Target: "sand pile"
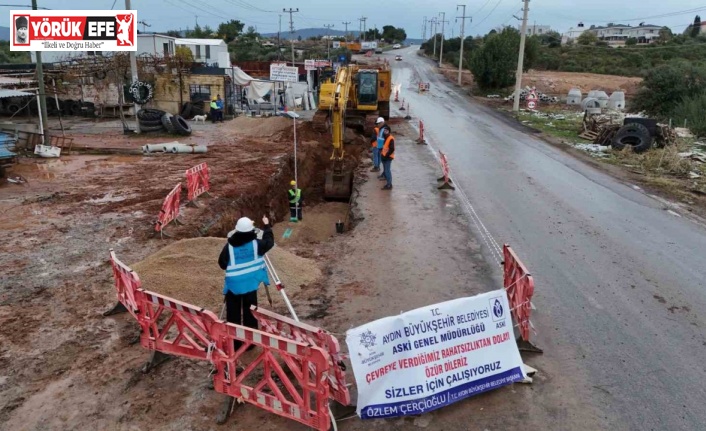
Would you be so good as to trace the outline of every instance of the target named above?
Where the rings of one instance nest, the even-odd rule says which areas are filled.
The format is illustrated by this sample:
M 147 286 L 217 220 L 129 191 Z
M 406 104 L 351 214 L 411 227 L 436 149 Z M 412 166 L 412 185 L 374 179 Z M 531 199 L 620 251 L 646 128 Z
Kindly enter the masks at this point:
M 258 137 L 272 136 L 289 128 L 290 130 L 292 127 L 292 120 L 284 117 L 276 116 L 275 117 L 263 118 L 238 117 L 228 124 L 228 128 L 240 135 Z
M 224 238 L 207 237 L 180 240 L 167 246 L 140 262 L 130 266 L 140 276 L 144 288 L 184 302 L 206 308 L 219 314 L 223 303 L 222 293 L 224 273 L 218 265 L 218 257 L 225 242 Z M 321 271 L 315 261 L 300 257 L 276 245 L 268 254 L 290 297 L 295 296 L 301 288 L 310 285 L 322 275 Z M 276 309 L 283 303 L 281 296 L 272 285 L 270 291 Z M 261 287 L 259 294 L 259 304 L 268 308 L 265 289 Z

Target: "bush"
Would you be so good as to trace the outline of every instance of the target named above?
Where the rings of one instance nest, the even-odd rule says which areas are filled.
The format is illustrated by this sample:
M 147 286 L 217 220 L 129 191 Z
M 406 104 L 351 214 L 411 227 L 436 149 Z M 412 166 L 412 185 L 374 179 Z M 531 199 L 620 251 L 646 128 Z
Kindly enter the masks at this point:
M 670 115 L 683 100 L 693 95 L 697 95 L 706 91 L 706 69 L 702 66 L 697 66 L 685 61 L 681 61 L 660 66 L 649 71 L 633 101 L 635 109 L 643 110 L 649 114 L 664 118 Z
M 696 135 L 701 137 L 706 136 L 706 105 L 706 91 L 692 96 L 686 97 L 677 104 L 672 111 L 670 116 L 673 120 L 675 125 L 683 125 L 685 120 L 689 129 Z
M 520 34 L 515 28 L 505 27 L 501 32 L 488 35 L 482 47 L 473 49 L 470 64 L 470 68 L 479 86 L 484 89 L 497 89 L 507 87 L 514 84 L 520 40 Z M 535 37 L 526 38 L 523 70 L 527 70 L 535 65 L 539 52 L 539 40 Z

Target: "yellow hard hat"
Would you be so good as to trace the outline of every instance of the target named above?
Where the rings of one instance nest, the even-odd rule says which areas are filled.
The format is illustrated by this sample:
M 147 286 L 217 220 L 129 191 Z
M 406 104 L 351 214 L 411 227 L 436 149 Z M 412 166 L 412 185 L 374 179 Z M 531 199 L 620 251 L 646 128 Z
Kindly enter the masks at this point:
M 217 101 L 217 98 L 215 97 L 213 97 L 212 101 Z
M 297 181 L 293 180 L 291 182 L 290 180 L 290 185 L 292 186 L 296 186 L 296 182 Z

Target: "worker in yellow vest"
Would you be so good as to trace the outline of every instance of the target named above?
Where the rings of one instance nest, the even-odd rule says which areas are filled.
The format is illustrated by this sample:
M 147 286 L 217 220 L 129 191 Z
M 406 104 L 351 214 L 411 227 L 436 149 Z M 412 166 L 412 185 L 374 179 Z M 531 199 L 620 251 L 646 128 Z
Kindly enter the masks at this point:
M 290 207 L 290 222 L 297 222 L 302 220 L 302 204 L 303 198 L 301 189 L 297 188 L 297 183 L 293 179 L 290 183 L 290 188 L 288 191 L 288 199 Z

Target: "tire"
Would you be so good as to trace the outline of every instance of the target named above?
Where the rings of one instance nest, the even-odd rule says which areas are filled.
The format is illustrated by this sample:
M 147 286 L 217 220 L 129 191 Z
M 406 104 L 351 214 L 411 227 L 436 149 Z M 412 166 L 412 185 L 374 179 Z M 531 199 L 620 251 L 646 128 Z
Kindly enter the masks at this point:
M 70 115 L 77 116 L 81 115 L 82 111 L 81 108 L 81 104 L 77 101 L 72 101 L 72 102 L 69 106 L 69 111 Z
M 151 109 L 140 109 L 137 113 L 137 119 L 144 120 L 153 121 L 157 120 L 161 122 L 161 118 L 166 112 L 166 111 L 155 109 Z
M 14 114 L 18 112 L 21 108 L 18 104 L 12 103 L 7 106 L 7 112 L 11 113 L 9 114 Z
M 657 136 L 657 120 L 649 118 L 633 117 L 628 117 L 624 119 L 624 125 L 633 124 L 640 124 L 646 127 L 652 137 Z
M 65 99 L 67 100 L 61 100 L 60 103 L 61 108 L 62 112 L 63 115 L 67 116 L 71 115 L 70 111 L 71 105 L 74 101 L 70 99 Z
M 652 138 L 647 128 L 641 124 L 637 123 L 631 123 L 620 128 L 613 139 L 611 143 L 612 148 L 618 151 L 620 151 L 624 149 L 626 145 L 630 146 L 634 152 L 639 153 L 645 152 L 652 147 Z
M 186 102 L 183 106 L 180 115 L 185 118 L 190 118 L 192 113 L 192 105 L 190 102 Z
M 170 117 L 176 133 L 182 135 L 186 136 L 191 134 L 192 130 L 190 125 L 186 121 L 183 117 L 177 115 L 177 116 Z
M 163 126 L 161 118 L 156 120 L 138 120 L 140 124 L 140 126 L 149 127 Z
M 159 125 L 149 126 L 143 126 L 141 122 L 140 127 L 140 131 L 146 133 L 162 131 L 164 130 L 164 126 L 162 125 L 160 120 Z
M 172 122 L 171 118 L 173 117 L 172 114 L 166 113 L 161 117 L 161 122 L 165 130 L 170 133 L 175 133 L 175 128 Z

